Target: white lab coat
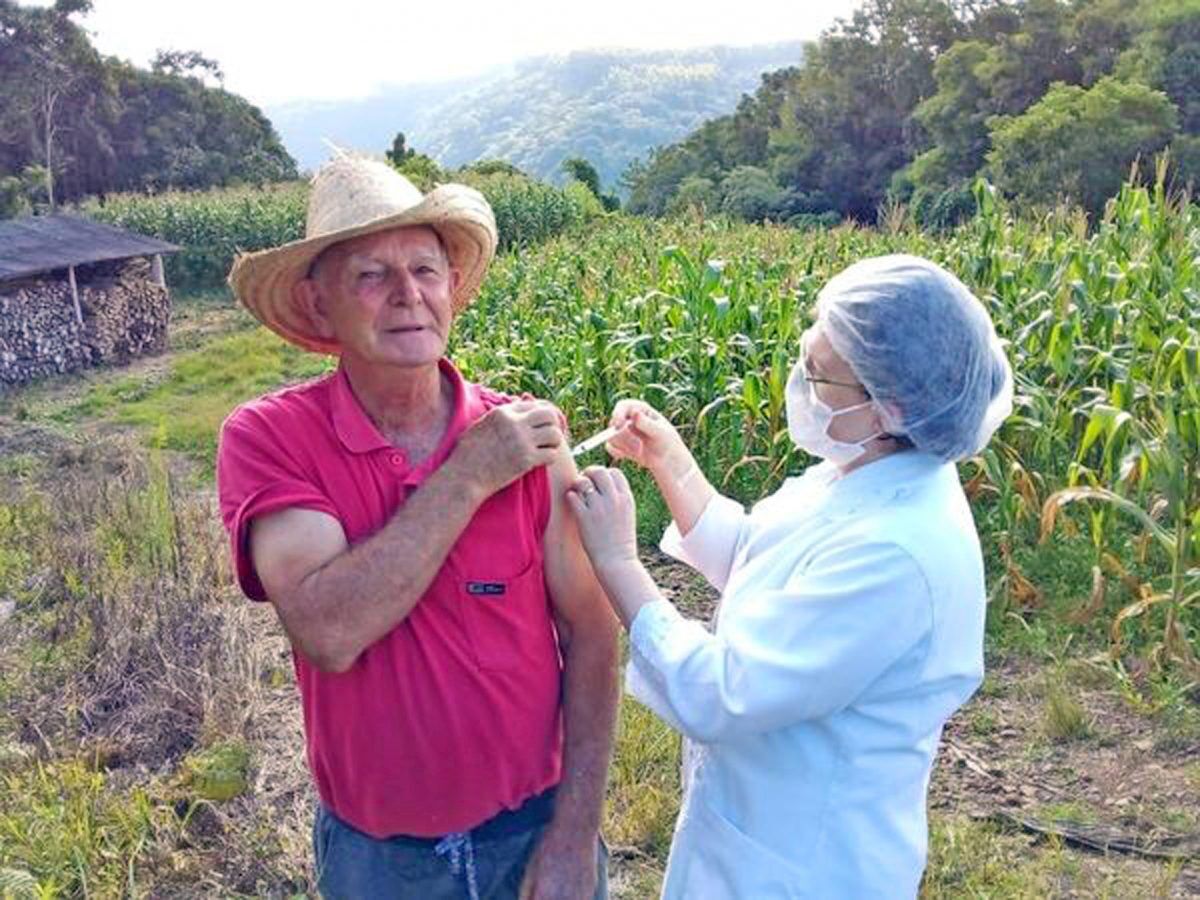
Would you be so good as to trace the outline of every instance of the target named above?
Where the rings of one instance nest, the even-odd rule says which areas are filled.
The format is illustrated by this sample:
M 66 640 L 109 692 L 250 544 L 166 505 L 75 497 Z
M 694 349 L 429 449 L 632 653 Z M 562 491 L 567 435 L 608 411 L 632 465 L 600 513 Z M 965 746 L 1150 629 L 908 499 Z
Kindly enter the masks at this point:
M 662 897 L 672 900 L 767 900 L 771 898 L 895 898 L 916 896 L 927 852 L 926 791 L 942 724 L 982 682 L 985 591 L 982 558 L 974 523 L 953 465 L 912 449 L 895 453 L 839 477 L 828 462 L 812 467 L 746 512 L 729 498 L 714 497 L 685 539 L 672 524 L 663 537 L 662 549 L 697 569 L 722 593 L 714 633 L 683 617 L 665 600 L 643 606 L 632 624 L 627 689 L 691 741 L 683 805 L 673 840 Z

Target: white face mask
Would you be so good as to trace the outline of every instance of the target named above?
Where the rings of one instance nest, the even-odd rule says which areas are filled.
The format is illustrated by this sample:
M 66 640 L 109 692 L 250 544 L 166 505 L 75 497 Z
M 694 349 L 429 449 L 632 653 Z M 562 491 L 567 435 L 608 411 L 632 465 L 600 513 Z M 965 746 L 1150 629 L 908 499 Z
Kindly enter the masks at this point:
M 802 347 L 800 358 L 791 371 L 785 391 L 786 411 L 790 436 L 796 445 L 810 454 L 842 466 L 851 463 L 865 452 L 865 445 L 885 433 L 879 431 L 857 442 L 845 442 L 834 439 L 827 432 L 834 417 L 874 405 L 875 400 L 871 399 L 835 411 L 817 396 L 814 383 L 807 378 L 806 357 Z

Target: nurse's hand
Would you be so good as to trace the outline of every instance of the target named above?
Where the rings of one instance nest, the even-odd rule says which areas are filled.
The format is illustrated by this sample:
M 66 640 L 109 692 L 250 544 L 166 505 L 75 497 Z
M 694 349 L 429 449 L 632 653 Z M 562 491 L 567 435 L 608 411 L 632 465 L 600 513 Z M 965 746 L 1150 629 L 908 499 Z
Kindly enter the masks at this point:
M 594 466 L 586 469 L 567 492 L 567 501 L 576 518 L 584 547 L 597 574 L 631 563 L 637 564 L 636 529 L 636 505 L 627 480 L 620 470 Z
M 608 423 L 622 430 L 607 442 L 606 449 L 616 459 L 628 459 L 647 469 L 658 482 L 672 481 L 690 470 L 694 462 L 692 456 L 675 428 L 664 416 L 644 401 L 632 399 L 618 401 Z

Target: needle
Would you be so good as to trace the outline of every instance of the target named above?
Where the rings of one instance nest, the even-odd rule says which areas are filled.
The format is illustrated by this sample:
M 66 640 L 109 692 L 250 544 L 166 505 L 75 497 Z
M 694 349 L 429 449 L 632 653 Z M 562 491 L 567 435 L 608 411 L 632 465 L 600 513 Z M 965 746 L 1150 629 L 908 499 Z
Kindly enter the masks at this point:
M 617 434 L 620 429 L 615 427 L 609 427 L 593 435 L 572 448 L 571 453 L 573 457 L 577 457 L 599 446 Z

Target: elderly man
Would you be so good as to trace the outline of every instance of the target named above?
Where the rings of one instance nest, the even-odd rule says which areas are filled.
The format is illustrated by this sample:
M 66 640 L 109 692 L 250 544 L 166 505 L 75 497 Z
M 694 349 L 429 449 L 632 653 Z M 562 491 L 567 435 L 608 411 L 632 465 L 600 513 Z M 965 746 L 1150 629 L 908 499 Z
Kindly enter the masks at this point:
M 326 898 L 606 897 L 605 856 L 598 829 L 616 705 L 616 624 L 588 563 L 563 495 L 575 476 L 558 411 L 549 402 L 512 399 L 465 380 L 444 355 L 454 316 L 474 297 L 494 251 L 497 237 L 492 212 L 479 193 L 460 185 L 444 185 L 424 196 L 384 163 L 342 155 L 322 168 L 313 181 L 305 240 L 239 258 L 229 278 L 236 295 L 267 326 L 304 349 L 338 354 L 339 368 L 328 377 L 267 395 L 237 408 L 222 428 L 218 462 L 219 496 L 241 587 L 250 598 L 271 601 L 290 640 L 303 707 L 308 760 L 320 799 L 313 835 L 318 886 Z

